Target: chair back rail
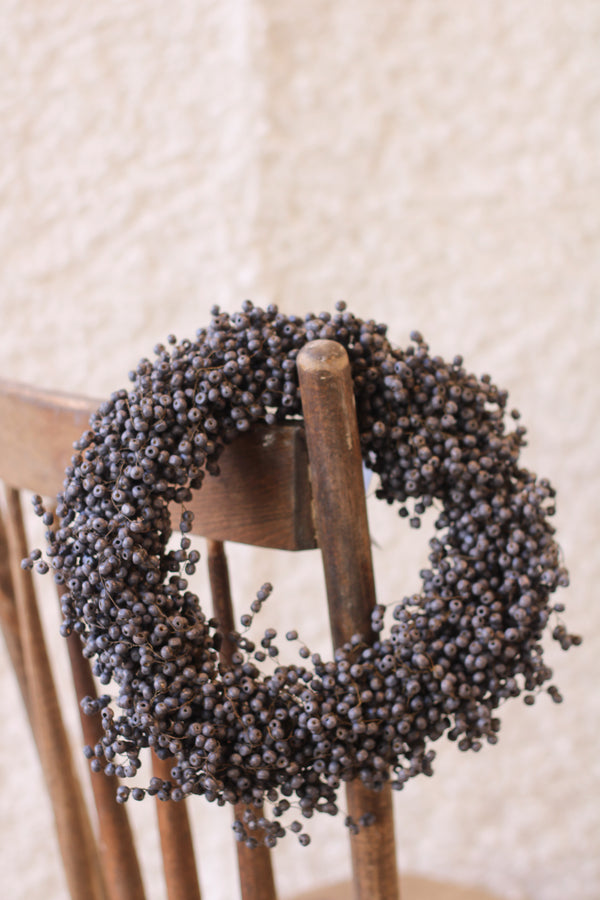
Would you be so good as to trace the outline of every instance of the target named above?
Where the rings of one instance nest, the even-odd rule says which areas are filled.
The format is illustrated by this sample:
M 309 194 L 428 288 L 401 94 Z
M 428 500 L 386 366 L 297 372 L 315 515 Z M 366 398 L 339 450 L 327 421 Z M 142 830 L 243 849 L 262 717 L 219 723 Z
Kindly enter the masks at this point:
M 212 539 L 239 542 L 273 549 L 302 550 L 316 547 L 304 433 L 301 425 L 292 423 L 275 429 L 260 425 L 228 446 L 220 459 L 220 477 L 206 476 L 202 489 L 196 492 L 188 507 L 194 514 L 194 533 Z M 83 397 L 48 391 L 0 379 L 0 479 L 9 485 L 46 496 L 55 496 L 63 487 L 64 473 L 73 452 L 72 445 L 87 428 L 91 415 L 100 403 Z

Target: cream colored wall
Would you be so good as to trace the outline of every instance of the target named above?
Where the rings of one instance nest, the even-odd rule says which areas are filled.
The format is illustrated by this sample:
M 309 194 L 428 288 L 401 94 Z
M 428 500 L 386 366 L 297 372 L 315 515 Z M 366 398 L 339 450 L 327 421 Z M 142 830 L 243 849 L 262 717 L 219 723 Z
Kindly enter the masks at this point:
M 559 708 L 543 697 L 531 710 L 518 702 L 505 708 L 500 744 L 471 757 L 440 743 L 435 777 L 413 781 L 397 798 L 399 856 L 403 868 L 484 885 L 513 900 L 596 900 L 600 896 L 599 643 L 598 393 L 600 334 L 600 6 L 593 0 L 493 0 L 270 3 L 266 0 L 80 3 L 73 0 L 0 1 L 0 310 L 0 375 L 102 396 L 125 383 L 127 370 L 170 332 L 191 337 L 215 301 L 231 311 L 246 297 L 296 313 L 329 309 L 342 297 L 357 314 L 387 322 L 391 338 L 403 345 L 413 327 L 423 330 L 436 354 L 464 354 L 468 366 L 507 387 L 531 434 L 524 463 L 554 481 L 560 498 L 557 524 L 573 584 L 566 594 L 569 626 L 585 634 L 585 644 L 569 654 L 548 650 L 566 700 Z M 56 900 L 65 896 L 40 775 L 5 654 L 0 652 L 0 863 L 3 898 Z M 303 626 L 308 641 L 327 650 L 318 559 L 234 551 L 234 582 L 245 602 L 267 577 L 277 588 L 264 619 L 289 625 L 309 606 L 312 619 Z M 387 603 L 415 588 L 428 534 L 408 533 L 391 510 L 370 505 L 379 598 Z M 341 821 L 315 822 L 313 847 L 304 850 L 285 840 L 277 853 L 278 878 L 284 892 L 309 887 L 319 872 L 334 880 L 346 873 Z M 193 812 L 205 834 L 200 861 L 207 897 L 234 897 L 229 839 L 218 832 L 228 816 L 199 801 Z M 152 842 L 146 840 L 153 899 L 163 895 Z M 132 809 L 142 831 L 153 808 L 145 802 Z

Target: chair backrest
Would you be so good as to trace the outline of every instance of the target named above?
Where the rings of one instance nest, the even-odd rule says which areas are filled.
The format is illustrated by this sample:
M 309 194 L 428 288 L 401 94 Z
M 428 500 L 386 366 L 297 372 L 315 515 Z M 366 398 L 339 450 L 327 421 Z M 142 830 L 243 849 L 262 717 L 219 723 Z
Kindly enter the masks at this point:
M 347 354 L 337 343 L 317 340 L 300 352 L 298 367 L 305 422 L 257 428 L 227 447 L 220 460 L 220 477 L 208 479 L 193 498 L 194 532 L 207 539 L 209 572 L 215 616 L 225 632 L 234 628 L 224 541 L 233 541 L 277 549 L 300 550 L 321 547 L 333 643 L 337 647 L 357 632 L 368 634 L 375 596 L 356 417 Z M 95 900 L 144 900 L 143 881 L 125 806 L 115 803 L 117 777 L 90 774 L 97 816 L 91 816 L 73 762 L 36 601 L 34 577 L 19 564 L 29 551 L 20 493 L 27 490 L 51 498 L 61 489 L 73 442 L 82 434 L 97 403 L 82 397 L 54 393 L 0 380 L 0 479 L 3 483 L 2 517 L 0 521 L 0 616 L 6 643 L 27 710 L 52 804 L 70 896 Z M 350 837 L 355 900 L 396 900 L 398 893 L 390 790 L 374 793 L 355 780 L 347 785 L 346 807 L 354 820 L 373 812 L 376 823 Z M 168 801 L 156 804 L 169 900 L 200 900 L 200 891 L 186 804 Z M 237 845 L 242 900 L 276 900 L 271 853 L 264 847 L 250 849 L 242 842 Z M 95 683 L 76 634 L 67 638 L 77 698 L 96 695 Z M 98 717 L 80 715 L 85 743 L 94 746 L 102 737 Z M 172 761 L 154 757 L 155 774 L 168 779 Z

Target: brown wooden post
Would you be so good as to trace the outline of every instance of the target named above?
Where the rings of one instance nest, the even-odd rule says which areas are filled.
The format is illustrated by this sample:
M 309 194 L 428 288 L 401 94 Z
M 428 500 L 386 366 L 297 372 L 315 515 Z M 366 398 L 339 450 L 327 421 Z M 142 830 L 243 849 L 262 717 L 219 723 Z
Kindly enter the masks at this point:
M 4 503 L 6 511 L 6 533 L 14 593 L 28 713 L 54 812 L 57 835 L 69 891 L 74 900 L 103 900 L 105 893 L 95 840 L 80 784 L 74 765 L 68 737 L 64 724 L 41 623 L 31 574 L 21 568 L 20 562 L 27 554 L 28 548 L 18 490 L 8 487 L 4 492 Z
M 362 464 L 353 390 L 347 353 L 341 345 L 332 341 L 315 341 L 306 345 L 298 355 L 298 370 L 307 440 L 318 542 L 322 553 L 333 642 L 337 648 L 358 632 L 368 639 L 371 635 L 371 613 L 376 601 L 362 469 Z M 375 823 L 351 837 L 355 900 L 397 900 L 399 894 L 391 794 L 389 787 L 379 792 L 369 791 L 356 779 L 347 785 L 347 798 L 350 815 L 356 818 L 366 812 L 375 813 Z
M 119 783 L 118 777 L 91 772 L 91 783 L 98 820 L 98 836 L 99 850 L 107 893 L 110 900 L 145 900 L 145 893 L 136 849 L 125 805 L 116 803 L 116 794 Z M 81 700 L 87 696 L 94 698 L 98 695 L 89 662 L 83 655 L 79 635 L 72 633 L 67 639 L 69 655 L 75 690 L 79 704 L 83 739 L 87 745 L 94 746 L 102 740 L 103 732 L 98 713 L 91 716 L 86 715 L 81 708 Z
M 201 895 L 197 871 L 191 830 L 185 801 L 163 800 L 156 799 L 156 805 L 164 873 L 168 900 L 201 900 Z M 170 772 L 174 764 L 174 758 L 162 760 L 152 752 L 153 769 L 154 775 L 165 781 L 171 780 Z
M 115 800 L 119 781 L 115 775 L 109 776 L 101 772 L 90 772 L 90 779 L 98 821 L 98 848 L 108 900 L 145 900 L 145 894 L 138 857 L 126 807 Z M 82 709 L 81 702 L 85 697 L 97 698 L 98 692 L 89 661 L 83 654 L 81 638 L 75 631 L 66 638 L 75 694 L 78 704 L 82 734 L 85 744 L 93 747 L 101 741 L 104 735 L 99 712 L 88 716 Z M 59 601 L 66 592 L 64 585 L 56 584 L 56 591 Z M 53 501 L 45 507 L 55 515 L 57 503 Z
M 3 517 L 0 514 L 0 620 L 5 642 L 13 667 L 24 703 L 29 715 L 29 703 L 27 693 L 27 686 L 22 647 L 19 632 L 18 619 L 10 566 L 10 557 Z
M 227 637 L 235 628 L 228 569 L 223 542 L 208 539 L 208 567 L 215 617 L 224 636 L 220 651 L 221 660 L 225 666 L 230 664 L 233 647 Z M 242 900 L 277 900 L 270 850 L 262 845 L 252 849 L 248 848 L 243 842 L 237 842 L 238 863 Z M 236 818 L 242 818 L 246 806 L 240 803 L 235 805 L 234 814 Z M 260 811 L 254 808 L 254 815 Z

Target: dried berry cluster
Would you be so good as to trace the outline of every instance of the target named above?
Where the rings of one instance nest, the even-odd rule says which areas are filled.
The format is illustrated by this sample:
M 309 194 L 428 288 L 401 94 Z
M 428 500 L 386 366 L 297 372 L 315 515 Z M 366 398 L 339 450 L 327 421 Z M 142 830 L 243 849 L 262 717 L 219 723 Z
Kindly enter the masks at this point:
M 234 828 L 252 846 L 258 832 L 269 846 L 286 832 L 280 818 L 293 806 L 307 819 L 316 811 L 336 814 L 339 785 L 356 777 L 375 790 L 389 780 L 396 789 L 417 773 L 431 774 L 431 743 L 445 734 L 463 749 L 478 750 L 483 739 L 495 744 L 500 723 L 495 713 L 502 700 L 523 694 L 528 703 L 553 674 L 544 663 L 540 640 L 551 615 L 563 609 L 549 601 L 557 586 L 568 584 L 551 524 L 554 489 L 517 463 L 525 429 L 505 430 L 506 395 L 485 376 L 478 379 L 464 370 L 460 356 L 449 363 L 433 355 L 417 332 L 407 350 L 391 347 L 384 325 L 358 319 L 339 303 L 335 313 L 301 318 L 245 303 L 241 312 L 229 316 L 215 307 L 211 324 L 191 340 L 156 346 L 154 362 L 144 358 L 131 375 L 132 389 L 117 391 L 99 408 L 77 445 L 53 521 L 36 497 L 36 509 L 49 526 L 47 557 L 62 588 L 63 633 L 78 632 L 100 683 L 117 685 L 116 697 L 85 702 L 86 712 L 102 715 L 104 740 L 88 751 L 93 769 L 128 778 L 137 774 L 142 748 L 152 747 L 161 758 L 174 757 L 171 781 L 152 778 L 147 788 L 119 788 L 119 800 L 149 794 L 176 800 L 195 793 L 220 803 L 244 801 L 250 808 Z M 422 513 L 434 504 L 439 511 L 421 591 L 393 605 L 393 623 L 385 634 L 383 606 L 373 612 L 374 639 L 358 635 L 326 662 L 300 644 L 300 664 L 279 664 L 275 630 L 267 628 L 258 649 L 244 633 L 271 590 L 264 585 L 233 639 L 236 649 L 228 669 L 219 662 L 217 622 L 207 619 L 188 583 L 199 557 L 188 539 L 192 521 L 184 506 L 207 472 L 218 474 L 218 458 L 225 444 L 260 420 L 272 424 L 302 413 L 295 359 L 303 344 L 321 337 L 341 342 L 350 357 L 364 461 L 381 478 L 378 494 L 418 527 Z M 166 549 L 172 530 L 169 503 L 182 503 L 179 550 Z M 565 649 L 580 640 L 558 622 L 552 634 Z M 23 564 L 48 569 L 37 550 Z M 309 841 L 297 819 L 287 827 Z M 264 800 L 270 802 L 270 820 L 257 811 Z M 270 674 L 257 666 L 270 656 Z M 546 689 L 558 703 L 560 695 L 552 685 Z M 346 821 L 353 831 L 367 823 Z

